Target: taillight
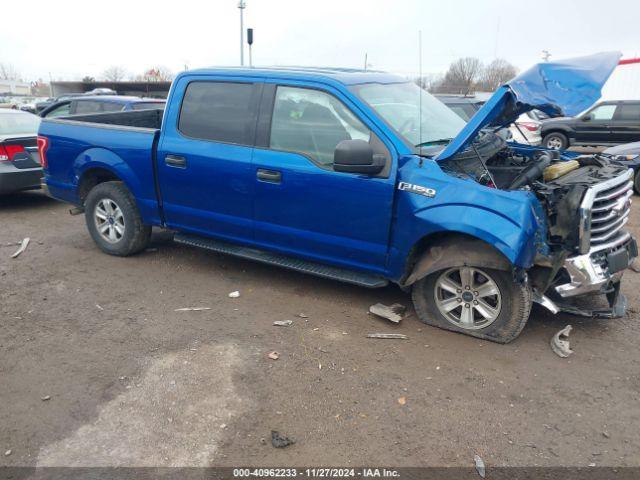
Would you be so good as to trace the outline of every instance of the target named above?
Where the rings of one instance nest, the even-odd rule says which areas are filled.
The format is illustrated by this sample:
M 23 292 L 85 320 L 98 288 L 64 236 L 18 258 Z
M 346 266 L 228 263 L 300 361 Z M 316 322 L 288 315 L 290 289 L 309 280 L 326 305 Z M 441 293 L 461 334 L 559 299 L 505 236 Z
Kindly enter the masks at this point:
M 6 144 L 4 145 L 0 145 L 0 162 L 6 162 L 13 161 L 14 157 L 16 154 L 25 152 L 25 148 L 21 145 L 11 144 Z
M 540 129 L 540 125 L 536 123 L 528 122 L 517 122 L 517 125 L 526 129 L 530 131 L 536 131 Z
M 46 169 L 48 166 L 48 162 L 46 157 L 46 153 L 49 146 L 49 142 L 47 137 L 39 136 L 37 138 L 37 144 L 38 152 L 40 157 L 40 161 L 42 168 Z

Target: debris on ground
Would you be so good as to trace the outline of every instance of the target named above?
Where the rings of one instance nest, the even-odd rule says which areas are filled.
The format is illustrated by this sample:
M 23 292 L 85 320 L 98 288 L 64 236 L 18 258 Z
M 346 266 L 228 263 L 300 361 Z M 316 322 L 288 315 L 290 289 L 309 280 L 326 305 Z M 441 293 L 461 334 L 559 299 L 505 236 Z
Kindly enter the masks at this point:
M 486 468 L 483 460 L 478 454 L 474 455 L 474 459 L 475 467 L 480 477 L 485 478 L 486 472 Z
M 608 439 L 609 437 L 610 439 L 610 434 L 608 432 L 604 431 L 603 430 L 602 434 L 604 437 Z
M 4 454 L 6 456 L 7 456 L 11 455 L 12 451 L 11 449 L 7 450 L 6 450 Z
M 406 404 L 406 397 L 402 396 L 404 397 L 399 397 L 398 399 L 398 403 L 403 406 Z
M 42 401 L 47 401 L 51 399 L 51 396 L 50 395 L 47 395 L 42 397 L 41 398 Z
M 181 308 L 175 309 L 175 312 L 190 311 L 202 311 L 211 310 L 211 307 L 183 307 L 185 308 Z
M 231 298 L 238 298 L 240 296 L 240 292 L 238 291 L 234 291 L 230 293 L 227 295 Z
M 103 311 L 104 309 L 103 307 L 98 304 L 95 305 L 98 310 Z
M 283 436 L 277 431 L 271 430 L 271 441 L 272 445 L 276 448 L 283 448 L 295 443 L 295 440 L 289 438 L 285 436 Z
M 290 320 L 276 320 L 278 321 L 274 321 L 273 324 L 275 326 L 283 326 L 287 327 L 292 325 L 294 321 Z
M 299 313 L 298 316 L 300 318 L 307 319 L 308 317 L 309 316 L 303 313 Z
M 406 306 L 396 303 L 390 306 L 379 303 L 369 306 L 369 312 L 380 317 L 387 319 L 392 322 L 397 324 L 401 321 L 406 310 Z
M 552 338 L 550 344 L 553 351 L 559 356 L 563 358 L 569 357 L 573 352 L 570 348 L 570 342 L 568 341 L 568 337 L 572 329 L 572 325 L 567 325 L 566 327 L 556 333 Z
M 28 245 L 29 245 L 30 239 L 31 238 L 27 237 L 22 240 L 22 241 L 18 250 L 13 254 L 11 258 L 16 258 L 25 251 Z
M 384 339 L 408 339 L 407 335 L 402 334 L 390 333 L 371 333 L 366 335 L 367 338 Z
M 276 351 L 273 351 L 268 354 L 268 358 L 275 360 L 279 359 L 280 354 Z
M 635 259 L 628 268 L 637 273 L 640 273 L 640 266 Z

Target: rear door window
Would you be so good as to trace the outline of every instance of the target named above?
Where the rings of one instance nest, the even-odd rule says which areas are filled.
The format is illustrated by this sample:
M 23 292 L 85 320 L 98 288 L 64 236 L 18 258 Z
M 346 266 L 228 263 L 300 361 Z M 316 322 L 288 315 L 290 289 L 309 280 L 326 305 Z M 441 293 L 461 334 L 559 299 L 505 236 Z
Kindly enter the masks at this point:
M 616 119 L 623 121 L 635 121 L 640 122 L 640 103 L 638 104 L 621 104 L 618 108 L 617 115 Z
M 180 132 L 191 138 L 243 145 L 251 145 L 253 141 L 251 133 L 255 126 L 255 119 L 252 114 L 253 109 L 252 104 L 254 85 L 250 83 L 241 83 L 202 81 L 190 82 L 186 90 L 181 108 L 178 128 Z
M 96 113 L 102 111 L 102 102 L 87 100 L 77 100 L 76 103 L 75 114 L 83 114 Z

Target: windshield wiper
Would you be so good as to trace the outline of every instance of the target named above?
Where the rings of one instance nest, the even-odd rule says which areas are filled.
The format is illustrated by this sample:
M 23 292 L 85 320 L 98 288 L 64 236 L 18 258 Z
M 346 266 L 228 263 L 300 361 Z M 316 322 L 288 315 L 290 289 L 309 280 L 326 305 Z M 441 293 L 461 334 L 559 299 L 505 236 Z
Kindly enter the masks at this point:
M 433 145 L 439 145 L 446 144 L 450 143 L 453 139 L 454 138 L 442 138 L 444 139 L 431 140 L 420 143 L 414 146 L 417 147 L 423 147 Z

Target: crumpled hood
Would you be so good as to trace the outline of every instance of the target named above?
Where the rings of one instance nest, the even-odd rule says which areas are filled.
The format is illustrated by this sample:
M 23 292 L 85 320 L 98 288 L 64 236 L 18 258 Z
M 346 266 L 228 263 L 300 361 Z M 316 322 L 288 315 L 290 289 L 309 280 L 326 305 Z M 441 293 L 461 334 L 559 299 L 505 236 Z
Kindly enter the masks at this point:
M 449 158 L 466 148 L 482 128 L 497 128 L 506 126 L 512 123 L 522 114 L 534 109 L 540 110 L 554 117 L 563 116 L 575 116 L 593 105 L 601 97 L 601 89 L 617 65 L 621 56 L 621 52 L 608 52 L 554 62 L 540 63 L 525 71 L 497 90 L 461 131 L 435 159 L 439 161 Z

